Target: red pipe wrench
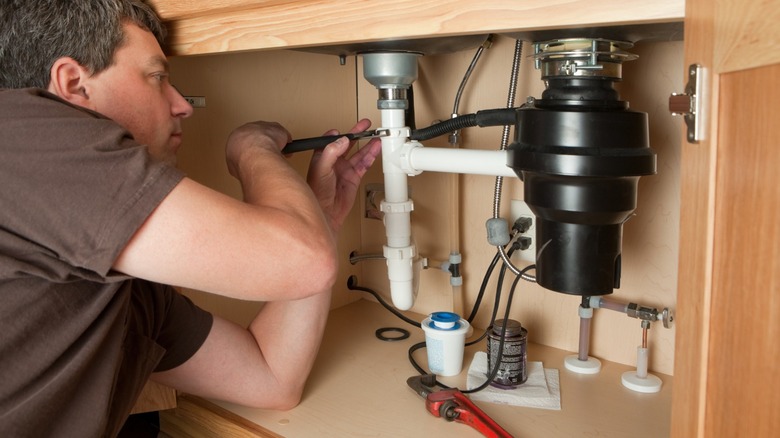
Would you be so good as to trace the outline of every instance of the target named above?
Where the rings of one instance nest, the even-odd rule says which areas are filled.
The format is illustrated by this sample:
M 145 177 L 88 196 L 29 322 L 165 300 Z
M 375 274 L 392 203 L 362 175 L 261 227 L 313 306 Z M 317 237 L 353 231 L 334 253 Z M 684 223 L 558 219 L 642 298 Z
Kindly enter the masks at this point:
M 435 375 L 427 374 L 411 377 L 406 381 L 409 387 L 426 400 L 426 408 L 434 416 L 443 418 L 449 421 L 454 421 L 466 424 L 474 428 L 488 438 L 512 438 L 514 437 L 500 426 L 458 389 L 447 389 L 437 391 L 433 389 L 436 380 Z

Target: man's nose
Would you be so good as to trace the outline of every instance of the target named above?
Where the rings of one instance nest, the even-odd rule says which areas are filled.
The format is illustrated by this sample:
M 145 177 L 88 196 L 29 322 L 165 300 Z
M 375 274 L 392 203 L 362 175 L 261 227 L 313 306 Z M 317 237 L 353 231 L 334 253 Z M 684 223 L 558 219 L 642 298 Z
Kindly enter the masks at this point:
M 189 118 L 193 113 L 193 108 L 191 104 L 186 100 L 176 87 L 171 86 L 172 93 L 171 94 L 171 112 L 174 117 Z

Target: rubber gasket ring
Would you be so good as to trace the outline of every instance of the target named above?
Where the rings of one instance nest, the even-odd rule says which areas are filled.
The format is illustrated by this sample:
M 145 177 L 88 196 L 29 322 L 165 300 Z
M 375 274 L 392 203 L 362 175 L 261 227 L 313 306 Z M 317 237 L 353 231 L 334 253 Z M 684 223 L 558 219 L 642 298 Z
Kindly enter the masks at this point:
M 377 338 L 383 341 L 390 342 L 398 341 L 406 339 L 410 337 L 410 332 L 404 329 L 395 327 L 384 327 L 376 330 L 375 334 Z M 388 332 L 394 332 L 399 334 L 399 336 L 391 337 L 384 335 Z

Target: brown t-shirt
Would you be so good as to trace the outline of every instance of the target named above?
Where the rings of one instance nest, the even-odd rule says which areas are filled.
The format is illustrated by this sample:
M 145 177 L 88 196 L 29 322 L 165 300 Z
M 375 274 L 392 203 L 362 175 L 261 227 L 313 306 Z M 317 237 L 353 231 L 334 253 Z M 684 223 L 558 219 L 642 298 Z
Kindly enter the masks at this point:
M 110 270 L 115 259 L 146 218 L 184 176 L 170 165 L 152 160 L 146 150 L 116 123 L 98 114 L 73 106 L 42 90 L 0 90 L 0 436 L 27 437 L 65 436 L 70 437 L 112 436 L 117 433 L 150 373 L 174 368 L 191 357 L 203 343 L 211 327 L 212 317 L 169 287 L 135 279 Z

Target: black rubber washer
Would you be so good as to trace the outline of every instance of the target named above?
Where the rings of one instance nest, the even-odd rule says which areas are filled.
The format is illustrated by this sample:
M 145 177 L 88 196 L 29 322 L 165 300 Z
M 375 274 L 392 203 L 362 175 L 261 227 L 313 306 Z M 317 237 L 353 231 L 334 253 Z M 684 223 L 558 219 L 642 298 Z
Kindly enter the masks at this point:
M 406 339 L 410 337 L 409 331 L 401 328 L 393 327 L 384 327 L 376 330 L 375 334 L 377 338 L 383 341 L 389 342 L 398 341 Z M 394 332 L 399 334 L 399 336 L 389 337 L 384 334 L 388 332 Z

